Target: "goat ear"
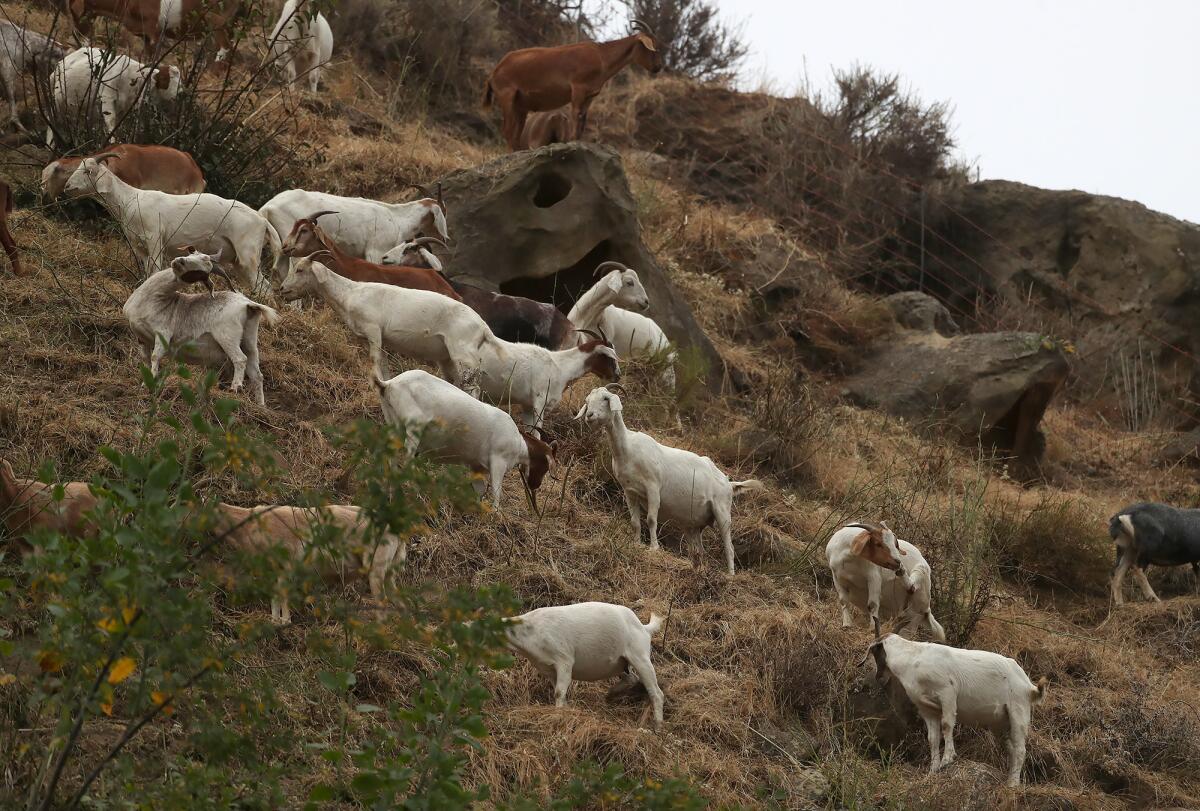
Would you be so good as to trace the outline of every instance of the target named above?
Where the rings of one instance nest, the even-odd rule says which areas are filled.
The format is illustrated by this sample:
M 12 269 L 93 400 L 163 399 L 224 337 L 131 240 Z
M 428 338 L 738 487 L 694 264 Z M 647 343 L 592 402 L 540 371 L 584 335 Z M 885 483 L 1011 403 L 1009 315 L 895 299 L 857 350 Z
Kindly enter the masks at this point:
M 623 283 L 622 274 L 612 274 L 608 281 L 608 287 L 614 292 L 618 292 L 622 289 Z
M 867 558 L 866 550 L 871 538 L 870 532 L 864 530 L 854 538 L 851 544 L 850 550 L 853 555 L 860 557 Z
M 638 35 L 638 39 L 642 45 L 652 52 L 657 52 L 657 47 L 653 39 L 649 36 L 643 33 Z

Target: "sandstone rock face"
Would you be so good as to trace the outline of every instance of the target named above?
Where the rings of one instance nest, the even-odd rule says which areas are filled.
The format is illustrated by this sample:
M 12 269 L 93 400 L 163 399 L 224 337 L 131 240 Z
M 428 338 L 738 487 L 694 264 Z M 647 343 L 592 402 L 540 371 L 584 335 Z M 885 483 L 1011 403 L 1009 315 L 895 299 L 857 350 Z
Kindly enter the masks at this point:
M 965 186 L 948 197 L 949 207 L 931 207 L 928 226 L 940 237 L 924 240 L 930 255 L 925 263 L 937 293 L 954 308 L 971 309 L 979 288 L 1009 300 L 1038 320 L 1048 312 L 1063 316 L 1060 331 L 1074 338 L 1080 352 L 1075 371 L 1091 398 L 1099 388 L 1118 398 L 1117 360 L 1137 355 L 1145 364 L 1153 360 L 1164 395 L 1171 388 L 1198 390 L 1200 383 L 1192 356 L 1200 356 L 1200 226 L 1157 213 L 1133 202 L 1074 191 L 1051 191 L 1006 181 L 986 181 Z
M 888 342 L 865 360 L 862 369 L 847 381 L 847 394 L 858 404 L 879 409 L 904 418 L 923 430 L 941 432 L 949 429 L 974 445 L 977 440 L 1015 458 L 1018 468 L 1032 468 L 1044 452 L 1044 438 L 1038 427 L 1047 405 L 1067 377 L 1067 361 L 1060 350 L 1035 333 L 986 333 L 945 338 L 934 333 L 907 332 Z
M 450 233 L 456 245 L 446 264 L 447 275 L 494 290 L 554 303 L 566 314 L 579 295 L 594 282 L 593 271 L 602 261 L 617 260 L 637 270 L 651 301 L 650 315 L 679 347 L 695 347 L 707 362 L 710 382 L 720 381 L 723 366 L 720 358 L 685 303 L 642 241 L 636 205 L 618 154 L 611 149 L 578 141 L 507 155 L 473 169 L 458 171 L 442 179 Z
M 907 291 L 886 296 L 884 302 L 892 312 L 899 324 L 907 328 L 926 333 L 935 332 L 945 336 L 953 335 L 959 333 L 959 327 L 946 307 L 935 298 L 927 294 L 915 291 Z

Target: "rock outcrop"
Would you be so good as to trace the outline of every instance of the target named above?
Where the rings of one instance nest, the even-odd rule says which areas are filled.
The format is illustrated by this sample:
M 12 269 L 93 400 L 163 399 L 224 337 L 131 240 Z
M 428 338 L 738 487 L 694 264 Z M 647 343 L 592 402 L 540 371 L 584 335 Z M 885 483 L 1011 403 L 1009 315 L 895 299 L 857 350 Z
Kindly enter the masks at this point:
M 577 142 L 507 155 L 473 169 L 458 171 L 441 180 L 448 209 L 448 225 L 456 246 L 447 263 L 447 274 L 490 289 L 555 303 L 565 314 L 580 294 L 594 282 L 593 270 L 604 260 L 617 260 L 637 270 L 652 303 L 649 314 L 678 346 L 696 348 L 708 364 L 710 382 L 719 382 L 724 368 L 720 358 L 688 308 L 641 238 L 636 205 L 618 154 L 607 147 Z
M 1086 388 L 1095 403 L 1095 391 L 1107 391 L 1113 409 L 1124 385 L 1116 371 L 1121 363 L 1156 367 L 1160 390 L 1200 390 L 1195 358 L 1200 356 L 1200 227 L 1150 210 L 1138 203 L 1075 191 L 1052 191 L 1006 181 L 987 181 L 966 185 L 930 208 L 927 224 L 936 237 L 926 238 L 926 266 L 934 290 L 956 310 L 972 311 L 980 290 L 1005 299 L 1053 330 L 1056 315 L 1062 316 L 1062 337 L 1073 337 L 1080 353 L 1073 374 Z
M 893 338 L 864 360 L 862 369 L 846 381 L 846 393 L 857 404 L 882 410 L 910 421 L 920 429 L 935 432 L 951 431 L 972 444 L 980 442 L 1014 458 L 1018 471 L 1028 471 L 1038 463 L 1044 450 L 1044 438 L 1038 426 L 1048 404 L 1066 378 L 1069 367 L 1060 348 L 1034 333 L 992 333 L 964 335 L 948 338 L 939 335 L 906 331 Z

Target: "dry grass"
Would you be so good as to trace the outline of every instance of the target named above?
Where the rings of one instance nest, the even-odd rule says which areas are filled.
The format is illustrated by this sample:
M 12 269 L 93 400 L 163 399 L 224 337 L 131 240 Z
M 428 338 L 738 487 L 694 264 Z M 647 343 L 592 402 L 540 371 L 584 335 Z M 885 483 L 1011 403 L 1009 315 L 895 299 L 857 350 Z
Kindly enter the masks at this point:
M 839 355 L 891 327 L 875 300 L 828 282 L 816 254 L 795 245 L 808 264 L 783 267 L 797 292 L 768 312 L 741 259 L 781 233 L 768 218 L 697 199 L 661 177 L 654 159 L 635 155 L 628 161 L 650 243 L 722 353 L 757 385 L 753 392 L 714 398 L 687 415 L 684 431 L 676 430 L 644 370 L 633 370 L 627 416 L 631 426 L 710 456 L 737 477 L 764 476 L 771 488 L 739 499 L 734 512 L 740 572 L 731 579 L 719 574 L 719 543 L 707 535 L 705 568 L 692 569 L 668 528 L 661 553 L 631 542 L 622 498 L 606 474 L 606 443 L 568 420 L 591 381 L 578 383 L 551 422 L 572 459 L 546 485 L 540 523 L 511 482 L 501 511 L 466 520 L 451 515 L 413 549 L 403 579 L 447 584 L 508 583 L 526 608 L 595 598 L 671 614 L 665 637 L 656 640 L 655 662 L 667 696 L 666 730 L 660 737 L 638 728 L 643 706 L 605 702 L 605 685 L 576 685 L 566 711 L 553 708 L 548 684 L 527 664 L 488 675 L 490 740 L 471 762 L 468 780 L 490 786 L 495 796 L 557 781 L 583 758 L 616 763 L 640 775 L 689 775 L 716 804 L 760 805 L 773 792 L 782 807 L 1113 808 L 1129 805 L 1188 805 L 1199 797 L 1200 599 L 1181 595 L 1163 604 L 1133 603 L 1104 624 L 1105 516 L 1132 497 L 1198 495 L 1186 472 L 1154 470 L 1146 464 L 1153 442 L 1108 427 L 1074 408 L 1052 409 L 1046 421 L 1051 439 L 1051 484 L 1027 491 L 964 449 L 917 437 L 898 421 L 838 404 L 837 383 L 803 368 L 836 369 Z M 869 640 L 866 628 L 843 632 L 820 549 L 838 522 L 891 516 L 899 533 L 921 546 L 942 548 L 942 515 L 977 482 L 986 481 L 987 527 L 1014 541 L 1001 551 L 1011 564 L 970 643 L 1013 656 L 1035 677 L 1049 675 L 1052 691 L 1035 716 L 1024 789 L 997 788 L 1004 751 L 986 736 L 964 730 L 960 738 L 965 765 L 941 777 L 926 776 L 924 732 L 909 728 L 895 751 L 882 751 L 861 732 L 851 698 L 874 690 L 854 665 Z M 0 276 L 0 452 L 23 474 L 52 459 L 68 479 L 85 478 L 98 470 L 97 444 L 130 442 L 144 395 L 137 382 L 133 345 L 118 309 L 135 282 L 130 255 L 108 228 L 21 210 L 11 220 L 34 277 Z M 261 337 L 268 406 L 242 405 L 245 417 L 279 448 L 285 494 L 312 488 L 344 489 L 343 463 L 320 429 L 378 413 L 364 351 L 327 309 L 291 310 Z M 464 143 L 421 121 L 397 124 L 387 119 L 387 101 L 346 65 L 331 77 L 332 96 L 357 110 L 354 117 L 304 111 L 304 131 L 324 144 L 325 161 L 305 170 L 308 186 L 393 200 L 408 194 L 401 186 L 484 160 L 495 150 Z M 305 635 L 322 626 L 304 618 L 238 666 L 277 678 L 281 704 L 273 723 L 280 738 L 298 741 L 289 757 L 305 778 L 287 786 L 296 800 L 330 768 L 302 744 L 338 725 L 332 709 L 307 699 L 321 662 L 306 654 Z M 417 647 L 382 653 L 361 651 L 358 693 L 377 704 L 405 697 L 431 659 Z M 256 499 L 224 480 L 199 483 L 240 504 Z M 349 736 L 361 735 L 371 718 L 352 714 Z M 163 733 L 170 746 L 182 746 L 182 731 Z M 809 342 L 788 334 L 799 323 Z

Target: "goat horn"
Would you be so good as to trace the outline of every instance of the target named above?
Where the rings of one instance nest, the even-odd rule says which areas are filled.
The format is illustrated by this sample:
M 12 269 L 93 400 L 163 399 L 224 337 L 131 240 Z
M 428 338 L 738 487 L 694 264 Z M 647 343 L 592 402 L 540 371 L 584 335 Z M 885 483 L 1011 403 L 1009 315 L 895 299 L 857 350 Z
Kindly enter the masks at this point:
M 213 264 L 212 272 L 225 279 L 231 289 L 236 292 L 237 288 L 234 282 L 224 268 L 217 264 Z
M 426 236 L 422 236 L 411 241 L 414 246 L 420 246 L 428 244 L 435 244 L 449 250 L 450 246 L 438 237 Z
M 415 183 L 408 183 L 406 187 L 414 189 L 426 198 L 432 198 L 433 196 L 425 186 Z
M 593 272 L 593 276 L 594 276 L 607 269 L 612 268 L 620 270 L 624 270 L 628 269 L 627 266 L 620 262 L 611 260 L 600 263 Z
M 93 159 L 99 163 L 103 163 L 109 159 L 122 157 L 119 152 L 109 151 L 93 156 Z
M 605 389 L 611 392 L 620 394 L 624 396 L 629 396 L 625 388 L 620 383 L 610 383 L 605 385 Z
M 338 211 L 330 210 L 323 210 L 310 215 L 307 219 L 315 222 L 319 218 L 326 215 L 338 214 Z
M 655 32 L 647 23 L 640 19 L 636 18 L 631 20 L 631 30 L 635 30 L 641 29 L 646 33 L 652 36 L 656 36 Z
M 441 181 L 438 181 L 436 187 L 437 190 L 436 195 L 436 201 L 444 216 L 446 213 L 446 206 L 443 198 L 442 185 Z
M 611 346 L 611 343 L 602 327 L 598 325 L 598 329 L 600 334 L 600 339 L 607 345 Z
M 604 340 L 603 336 L 590 329 L 578 329 L 577 332 L 590 336 L 598 340 Z

